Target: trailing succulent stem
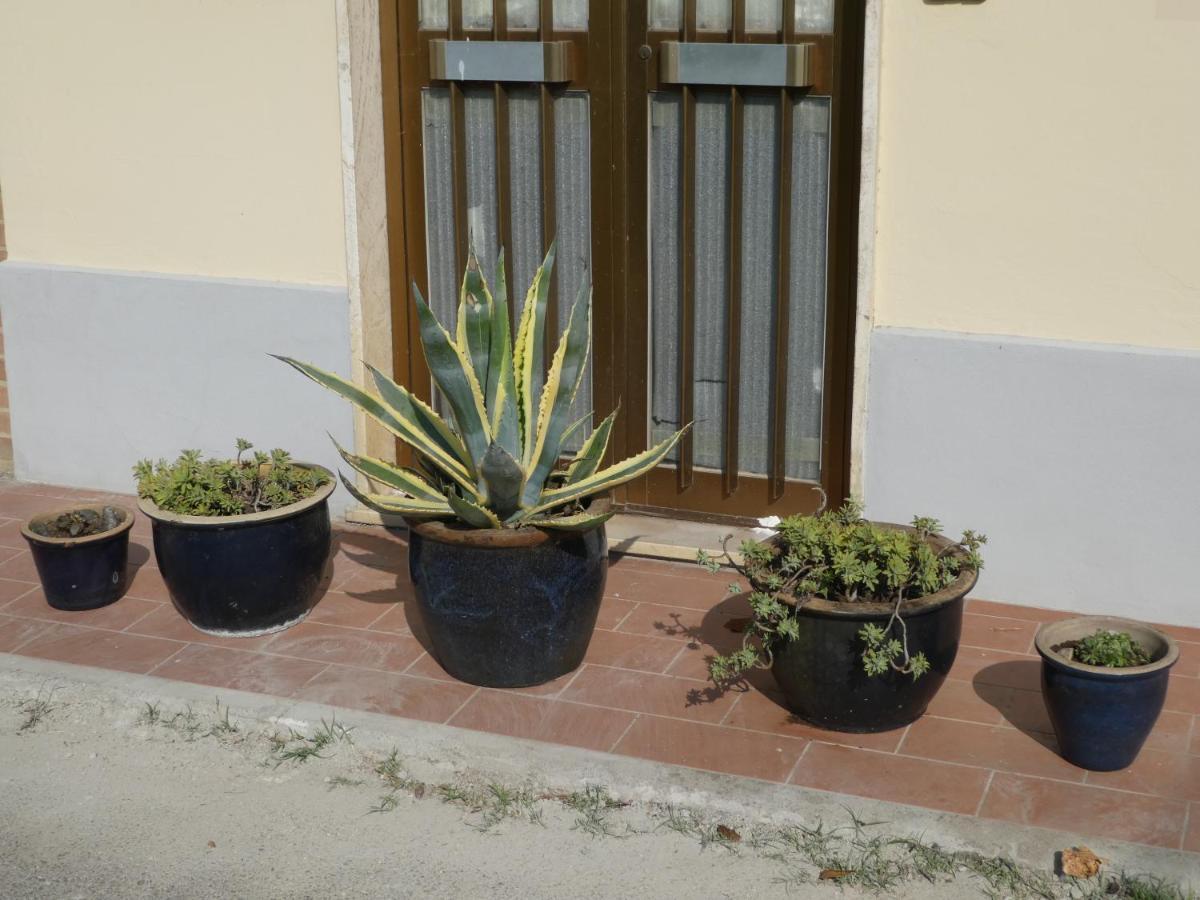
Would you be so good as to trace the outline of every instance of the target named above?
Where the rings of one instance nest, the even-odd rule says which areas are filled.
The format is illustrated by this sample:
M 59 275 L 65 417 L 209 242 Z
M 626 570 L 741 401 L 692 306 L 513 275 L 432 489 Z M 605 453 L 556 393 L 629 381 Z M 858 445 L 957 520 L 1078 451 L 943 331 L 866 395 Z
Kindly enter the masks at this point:
M 422 347 L 432 377 L 451 414 L 452 425 L 410 391 L 367 365 L 376 390 L 373 394 L 336 375 L 294 359 L 278 357 L 313 380 L 349 400 L 412 448 L 419 468 L 406 468 L 337 448 L 347 463 L 370 481 L 394 490 L 391 494 L 364 492 L 343 475 L 345 488 L 363 504 L 380 512 L 412 518 L 455 518 L 475 528 L 513 528 L 523 526 L 578 530 L 595 528 L 612 514 L 590 510 L 589 499 L 648 472 L 665 458 L 687 428 L 634 457 L 601 469 L 615 418 L 615 411 L 597 425 L 564 467 L 561 460 L 567 440 L 582 422 L 570 423 L 569 414 L 583 378 L 590 349 L 590 284 L 582 284 L 543 380 L 546 312 L 555 252 L 553 245 L 529 287 L 514 339 L 508 318 L 508 294 L 503 251 L 497 263 L 496 294 L 491 292 L 472 250 L 462 283 L 455 333 L 451 337 L 413 284 Z
M 792 516 L 778 523 L 776 537 L 769 542 L 744 541 L 740 546 L 740 563 L 726 551 L 719 558 L 700 550 L 696 561 L 713 573 L 724 563 L 736 569 L 750 584 L 749 600 L 752 616 L 744 630 L 743 647 L 713 659 L 709 674 L 718 685 L 734 681 L 750 668 L 771 666 L 774 649 L 780 640 L 794 640 L 800 635 L 797 609 L 813 598 L 845 603 L 868 602 L 892 604 L 891 614 L 885 624 L 866 623 L 859 632 L 864 670 L 872 676 L 891 671 L 918 678 L 930 669 L 924 653 L 909 653 L 906 624 L 901 614 L 903 601 L 928 595 L 951 585 L 963 570 L 981 569 L 980 549 L 987 537 L 967 530 L 959 542 L 939 549 L 933 540 L 941 526 L 934 518 L 914 517 L 911 531 L 885 527 L 863 520 L 861 504 L 849 500 L 839 509 L 812 516 Z M 741 592 L 741 585 L 731 584 L 730 592 Z

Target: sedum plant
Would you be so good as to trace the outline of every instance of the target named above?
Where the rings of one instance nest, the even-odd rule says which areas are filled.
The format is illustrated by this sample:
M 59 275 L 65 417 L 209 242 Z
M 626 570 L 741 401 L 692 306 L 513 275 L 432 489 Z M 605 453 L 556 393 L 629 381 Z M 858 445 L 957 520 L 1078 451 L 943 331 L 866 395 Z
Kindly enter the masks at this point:
M 710 676 L 719 685 L 733 682 L 754 666 L 770 667 L 773 649 L 779 642 L 799 637 L 797 608 L 813 597 L 843 603 L 870 602 L 892 604 L 892 614 L 884 625 L 865 623 L 858 633 L 864 670 L 871 676 L 893 671 L 917 679 L 930 668 L 924 653 L 909 654 L 901 604 L 948 587 L 964 569 L 982 569 L 980 550 L 987 537 L 967 530 L 959 542 L 939 550 L 929 541 L 942 527 L 935 518 L 915 517 L 910 531 L 884 527 L 862 518 L 862 504 L 850 499 L 839 509 L 812 516 L 796 515 L 784 519 L 776 526 L 777 536 L 770 542 L 742 541 L 740 563 L 726 553 L 722 561 L 700 550 L 697 561 L 714 574 L 724 561 L 744 576 L 750 585 L 751 619 L 745 628 L 743 646 L 710 662 Z M 740 584 L 730 584 L 731 593 L 742 591 Z
M 1071 659 L 1089 665 L 1113 668 L 1123 668 L 1147 665 L 1152 661 L 1149 653 L 1127 632 L 1118 632 L 1101 629 L 1092 634 L 1078 640 L 1064 643 L 1061 648 L 1071 650 Z
M 183 515 L 226 516 L 267 511 L 283 507 L 310 497 L 321 486 L 330 481 L 327 472 L 294 463 L 286 451 L 277 448 L 268 453 L 256 451 L 247 459 L 242 456 L 254 446 L 248 441 L 239 437 L 236 442 L 237 454 L 234 459 L 203 459 L 200 450 L 184 450 L 175 462 L 142 460 L 133 467 L 139 496 L 151 500 L 159 509 Z
M 495 296 L 490 290 L 472 251 L 461 287 L 455 335 L 449 334 L 413 285 L 422 346 L 429 370 L 450 411 L 452 422 L 447 422 L 427 404 L 368 364 L 377 394 L 372 394 L 336 375 L 294 359 L 278 357 L 323 386 L 349 400 L 412 448 L 420 468 L 407 468 L 337 448 L 347 463 L 370 480 L 396 490 L 396 494 L 364 493 L 342 475 L 347 490 L 370 509 L 411 518 L 456 518 L 470 527 L 495 529 L 527 526 L 582 530 L 597 526 L 612 514 L 589 510 L 589 499 L 642 475 L 659 463 L 682 436 L 682 430 L 654 447 L 621 462 L 601 468 L 617 411 L 598 424 L 565 466 L 559 462 L 565 443 L 582 422 L 571 423 L 568 416 L 583 376 L 590 348 L 590 284 L 582 285 L 539 392 L 537 385 L 544 368 L 545 320 L 555 249 L 551 246 L 527 293 L 515 336 L 510 333 L 503 251 L 498 260 Z

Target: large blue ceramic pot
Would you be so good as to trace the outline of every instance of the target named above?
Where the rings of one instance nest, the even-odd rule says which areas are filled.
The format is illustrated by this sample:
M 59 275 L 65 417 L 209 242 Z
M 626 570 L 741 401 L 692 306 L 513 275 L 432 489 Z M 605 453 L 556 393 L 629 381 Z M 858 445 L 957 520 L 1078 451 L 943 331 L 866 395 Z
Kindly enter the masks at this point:
M 838 602 L 813 597 L 798 605 L 796 612 L 798 632 L 794 640 L 780 640 L 773 652 L 772 672 L 792 712 L 800 719 L 824 729 L 844 732 L 873 733 L 904 727 L 922 715 L 943 684 L 955 660 L 961 634 L 964 599 L 976 583 L 978 572 L 965 567 L 953 583 L 935 593 L 905 601 L 900 606 L 910 654 L 924 653 L 931 668 L 918 678 L 890 670 L 878 675 L 867 674 L 862 659 L 864 644 L 859 631 L 868 623 L 886 627 L 893 613 L 892 602 Z M 952 550 L 953 543 L 940 535 L 928 538 L 936 551 Z M 910 531 L 910 527 L 878 522 L 885 528 Z M 779 543 L 776 536 L 767 543 Z
M 607 545 L 604 525 L 585 531 L 561 531 L 530 528 L 495 530 L 470 528 L 453 523 L 410 520 L 409 566 L 419 610 L 436 659 L 449 674 L 465 682 L 488 687 L 522 687 L 546 683 L 577 668 L 583 660 L 595 626 L 607 574 Z M 608 498 L 594 500 L 590 509 L 599 512 L 608 509 Z
M 330 472 L 314 465 L 329 478 L 312 496 L 290 505 L 263 512 L 229 516 L 182 515 L 162 510 L 147 498 L 139 498 L 139 509 L 152 520 L 155 557 L 174 606 L 198 631 L 221 636 L 247 637 L 280 631 L 304 619 L 319 599 L 319 589 L 331 550 L 331 529 L 328 500 L 336 485 Z
M 1041 626 L 1034 641 L 1042 662 L 1042 692 L 1062 756 L 1075 765 L 1094 771 L 1110 771 L 1128 767 L 1136 758 L 1163 708 L 1171 667 L 1177 662 L 1180 651 L 1171 637 L 1143 623 L 1116 617 L 1095 616 L 1073 618 Z M 1126 632 L 1148 652 L 1152 662 L 1144 666 L 1113 668 L 1088 665 L 1074 660 L 1063 644 L 1094 634 L 1098 630 Z

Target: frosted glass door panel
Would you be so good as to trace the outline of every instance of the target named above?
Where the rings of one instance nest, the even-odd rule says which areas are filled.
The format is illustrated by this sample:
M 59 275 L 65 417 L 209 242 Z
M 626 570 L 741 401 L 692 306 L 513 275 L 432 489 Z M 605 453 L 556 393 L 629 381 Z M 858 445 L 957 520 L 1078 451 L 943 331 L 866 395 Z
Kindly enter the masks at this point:
M 591 282 L 591 239 L 589 99 L 585 93 L 567 93 L 554 100 L 555 177 L 556 271 L 557 316 L 560 334 L 565 331 L 571 310 L 582 285 Z M 592 367 L 590 358 L 572 410 L 571 422 L 585 417 L 584 423 L 574 434 L 564 449 L 577 450 L 591 431 L 592 391 Z
M 789 316 L 787 383 L 788 422 L 785 473 L 788 478 L 817 480 L 820 476 L 824 374 L 825 312 L 830 143 L 830 103 L 828 97 L 794 99 L 791 181 L 790 283 L 788 292 Z
M 667 91 L 650 95 L 649 229 L 650 233 L 650 442 L 661 441 L 684 422 L 680 399 L 684 253 L 682 168 L 686 142 L 691 139 L 695 178 L 692 289 L 692 342 L 693 463 L 697 470 L 722 470 L 728 440 L 737 439 L 738 472 L 757 477 L 770 473 L 775 391 L 784 391 L 786 413 L 783 467 L 787 479 L 820 480 L 823 401 L 830 104 L 828 98 L 791 97 L 792 131 L 788 233 L 780 238 L 780 145 L 782 121 L 779 92 L 742 92 L 740 235 L 737 239 L 741 262 L 737 296 L 740 307 L 738 371 L 733 373 L 738 421 L 735 435 L 727 418 L 729 327 L 731 128 L 729 91 L 696 91 L 694 136 L 682 134 L 682 95 Z M 779 302 L 788 304 L 787 360 L 778 361 Z M 788 255 L 789 277 L 781 300 L 779 261 L 781 238 Z
M 800 33 L 828 33 L 833 31 L 834 23 L 834 0 L 795 0 L 795 30 Z
M 681 118 L 682 102 L 678 93 L 655 93 L 650 96 L 649 241 L 650 334 L 650 370 L 651 379 L 650 444 L 654 445 L 669 437 L 680 425 L 678 389 L 682 246 L 681 239 L 683 190 L 681 182 L 682 158 Z
M 514 301 L 514 308 L 519 316 L 526 292 L 543 257 L 544 240 L 542 231 L 541 134 L 539 89 L 535 87 L 509 88 L 509 145 L 511 224 L 512 247 L 506 249 L 506 266 L 508 274 L 510 295 Z
M 557 30 L 585 30 L 588 26 L 588 0 L 554 0 L 553 9 L 553 27 Z
M 728 31 L 732 23 L 732 8 L 730 0 L 698 0 L 696 13 L 698 30 L 705 31 Z
M 738 461 L 740 471 L 762 474 L 768 472 L 768 452 L 770 439 L 772 382 L 775 366 L 775 309 L 778 287 L 779 100 L 777 93 L 746 96 L 743 104 L 742 171 L 740 318 L 740 349 Z
M 507 4 L 506 8 L 508 25 L 511 28 L 537 28 L 539 21 L 539 0 L 506 0 Z
M 426 236 L 428 268 L 428 301 L 442 322 L 452 322 L 456 305 L 458 277 L 455 241 L 455 222 L 453 180 L 453 160 L 451 126 L 451 105 L 448 87 L 429 87 L 422 92 L 423 105 Z
M 445 30 L 448 26 L 448 0 L 419 0 L 418 15 L 419 27 L 428 30 Z
M 782 7 L 779 0 L 746 0 L 745 9 L 745 27 L 748 32 L 757 33 L 771 33 L 778 32 L 781 28 Z
M 494 282 L 496 261 L 499 248 L 496 195 L 496 126 L 494 93 L 490 87 L 471 85 L 463 88 L 466 131 L 466 201 L 468 243 L 476 252 L 489 285 Z
M 683 0 L 651 0 L 648 11 L 649 27 L 655 30 L 669 30 L 682 28 L 683 14 Z
M 730 97 L 728 92 L 697 92 L 696 101 L 694 239 L 695 243 L 693 352 L 694 358 L 693 405 L 693 430 L 694 464 L 698 467 L 720 468 L 726 440 L 725 396 L 727 388 L 726 339 L 728 325 L 727 286 L 729 271 L 729 217 L 728 188 L 730 176 Z
M 451 0 L 451 2 L 461 2 L 463 27 L 467 29 L 480 29 L 491 28 L 493 23 L 492 18 L 493 13 L 492 0 Z

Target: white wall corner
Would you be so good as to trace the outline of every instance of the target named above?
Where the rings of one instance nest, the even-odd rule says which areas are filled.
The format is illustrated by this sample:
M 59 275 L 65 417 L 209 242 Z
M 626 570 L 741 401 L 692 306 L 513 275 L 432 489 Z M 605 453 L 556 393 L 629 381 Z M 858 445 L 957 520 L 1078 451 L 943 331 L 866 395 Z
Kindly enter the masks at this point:
M 850 458 L 850 492 L 854 496 L 865 500 L 867 490 L 865 460 L 868 416 L 870 351 L 874 317 L 876 222 L 881 64 L 882 0 L 867 0 L 865 12 L 862 112 L 862 130 L 855 327 L 851 413 Z
M 351 372 L 356 384 L 367 385 L 366 363 L 391 376 L 393 355 L 390 304 L 390 280 L 378 0 L 336 0 L 337 48 L 345 234 L 351 346 Z M 393 436 L 356 409 L 354 415 L 354 442 L 356 451 L 388 460 L 396 458 Z

